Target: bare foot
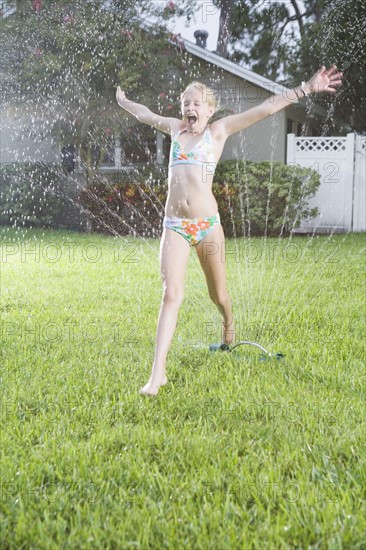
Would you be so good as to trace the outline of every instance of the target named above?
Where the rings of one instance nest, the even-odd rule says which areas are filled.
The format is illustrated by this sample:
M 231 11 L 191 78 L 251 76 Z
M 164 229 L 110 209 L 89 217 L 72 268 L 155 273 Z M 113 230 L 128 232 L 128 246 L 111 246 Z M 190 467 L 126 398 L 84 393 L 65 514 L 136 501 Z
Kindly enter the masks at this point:
M 166 375 L 164 375 L 159 382 L 150 378 L 149 382 L 142 388 L 139 391 L 140 394 L 150 396 L 156 396 L 158 392 L 160 387 L 165 385 L 167 383 L 167 379 Z
M 234 341 L 235 337 L 235 332 L 234 321 L 230 321 L 232 322 L 226 325 L 225 322 L 222 322 L 222 339 L 225 344 L 229 345 Z

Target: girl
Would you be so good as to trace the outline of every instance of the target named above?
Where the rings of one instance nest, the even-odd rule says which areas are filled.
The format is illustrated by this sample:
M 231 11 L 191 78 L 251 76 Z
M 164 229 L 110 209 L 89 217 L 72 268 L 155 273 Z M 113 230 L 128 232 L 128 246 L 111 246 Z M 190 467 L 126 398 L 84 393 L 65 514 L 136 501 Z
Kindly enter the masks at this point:
M 213 92 L 202 83 L 192 82 L 181 95 L 182 120 L 156 115 L 146 106 L 128 100 L 118 85 L 116 96 L 118 104 L 142 122 L 172 135 L 169 166 L 168 191 L 160 250 L 160 268 L 163 285 L 163 294 L 157 329 L 155 355 L 150 380 L 139 392 L 151 396 L 158 394 L 160 386 L 166 385 L 166 361 L 168 352 L 176 327 L 178 314 L 183 298 L 185 274 L 190 252 L 190 247 L 194 245 L 207 282 L 209 296 L 222 314 L 223 343 L 228 345 L 234 340 L 234 325 L 231 300 L 226 288 L 226 273 L 225 264 L 221 259 L 221 248 L 224 244 L 224 233 L 221 224 L 216 200 L 212 193 L 212 183 L 216 165 L 220 158 L 226 139 L 231 135 L 244 129 L 295 102 L 301 97 L 318 92 L 334 92 L 341 83 L 342 75 L 334 65 L 328 70 L 323 66 L 311 79 L 283 95 L 279 94 L 244 112 L 222 118 L 209 125 L 209 121 L 216 109 L 216 102 Z

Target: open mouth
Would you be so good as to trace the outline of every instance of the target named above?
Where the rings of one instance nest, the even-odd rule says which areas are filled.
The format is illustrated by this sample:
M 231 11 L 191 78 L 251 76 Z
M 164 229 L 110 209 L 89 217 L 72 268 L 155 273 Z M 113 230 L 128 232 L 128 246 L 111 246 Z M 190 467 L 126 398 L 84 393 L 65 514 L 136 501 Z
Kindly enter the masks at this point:
M 188 124 L 192 125 L 197 121 L 197 117 L 194 115 L 190 115 L 187 117 L 188 123 Z

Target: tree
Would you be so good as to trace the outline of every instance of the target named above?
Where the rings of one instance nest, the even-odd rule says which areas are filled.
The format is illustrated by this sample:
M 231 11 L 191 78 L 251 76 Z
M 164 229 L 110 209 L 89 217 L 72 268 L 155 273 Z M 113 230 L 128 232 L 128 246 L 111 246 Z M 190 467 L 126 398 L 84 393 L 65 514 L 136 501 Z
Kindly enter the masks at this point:
M 293 78 L 299 80 L 301 67 L 309 74 L 322 64 L 329 65 L 335 64 L 344 74 L 344 81 L 342 86 L 334 99 L 322 95 L 318 102 L 328 108 L 332 105 L 328 113 L 348 122 L 355 132 L 366 132 L 366 4 L 361 0 L 324 0 L 319 15 L 319 19 L 306 27 L 306 31 L 299 54 L 300 61 L 297 65 L 294 60 L 289 66 L 289 71 Z M 331 129 L 331 119 L 326 123 Z
M 39 134 L 52 135 L 61 148 L 74 143 L 89 182 L 94 176 L 108 143 L 121 132 L 130 132 L 138 122 L 124 114 L 122 119 L 115 100 L 115 85 L 120 84 L 135 101 L 141 101 L 169 115 L 181 87 L 190 77 L 184 74 L 185 53 L 173 43 L 175 38 L 169 36 L 162 21 L 147 31 L 141 28 L 141 16 L 151 12 L 167 18 L 177 11 L 172 1 L 157 12 L 148 0 L 139 0 L 133 3 L 128 0 L 101 2 L 75 2 L 46 0 L 41 3 L 28 2 L 18 3 L 16 13 L 1 22 L 4 47 L 12 57 L 9 64 L 8 77 L 13 89 L 17 86 L 20 91 L 17 97 L 10 93 L 7 99 L 25 113 L 33 113 L 41 107 Z M 144 129 L 140 132 L 148 132 L 152 129 Z
M 345 74 L 344 84 L 335 97 L 322 96 L 317 99 L 317 103 L 327 107 L 331 116 L 324 127 L 325 132 L 332 132 L 332 118 L 336 117 L 349 123 L 356 132 L 366 131 L 366 4 L 361 0 L 304 0 L 300 3 L 296 0 L 272 2 L 265 0 L 233 0 L 233 3 L 222 0 L 215 0 L 215 5 L 221 7 L 219 41 L 218 47 L 224 56 L 251 69 L 257 73 L 288 86 L 310 77 L 323 64 L 327 65 L 336 64 Z M 226 39 L 226 51 L 223 46 Z
M 216 53 L 221 56 L 226 58 L 228 55 L 228 46 L 230 38 L 230 30 L 232 22 L 232 16 L 234 5 L 234 0 L 221 0 L 220 5 L 221 10 L 220 11 L 219 32 L 217 45 L 217 49 Z
M 288 41 L 289 35 L 293 33 L 292 23 L 293 19 L 290 14 L 288 2 L 269 2 L 265 0 L 235 0 L 229 1 L 215 0 L 215 4 L 221 8 L 220 19 L 220 26 L 218 46 L 219 50 L 221 36 L 229 35 L 227 46 L 226 56 L 237 63 L 244 64 L 251 69 L 272 79 L 276 80 L 283 70 L 285 46 Z

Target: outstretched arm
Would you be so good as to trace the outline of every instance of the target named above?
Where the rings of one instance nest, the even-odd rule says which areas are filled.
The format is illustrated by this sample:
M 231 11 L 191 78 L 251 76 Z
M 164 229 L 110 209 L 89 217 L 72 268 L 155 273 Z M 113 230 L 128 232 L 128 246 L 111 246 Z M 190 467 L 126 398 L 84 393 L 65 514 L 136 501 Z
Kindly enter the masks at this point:
M 303 85 L 289 90 L 285 93 L 276 95 L 269 98 L 259 105 L 247 110 L 247 111 L 220 119 L 212 124 L 220 125 L 223 132 L 228 136 L 240 131 L 267 117 L 281 110 L 292 103 L 296 103 L 298 99 L 313 93 L 326 92 L 335 93 L 342 81 L 342 73 L 334 66 L 327 70 L 324 65 L 312 78 Z
M 177 127 L 180 122 L 178 119 L 171 117 L 165 117 L 155 114 L 147 106 L 127 100 L 124 90 L 123 92 L 118 85 L 116 95 L 116 99 L 119 106 L 123 108 L 137 118 L 141 122 L 147 124 L 167 133 L 171 133 L 173 129 Z

